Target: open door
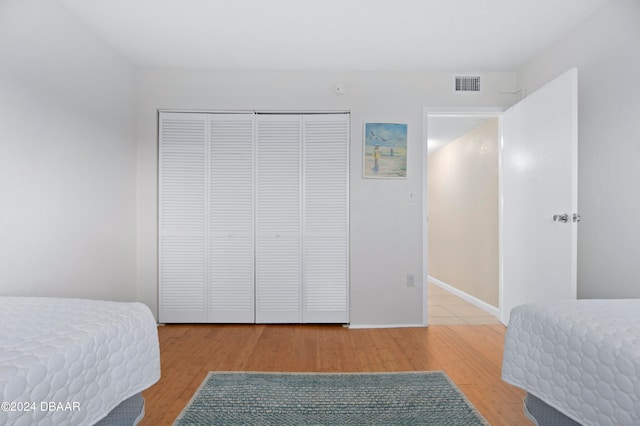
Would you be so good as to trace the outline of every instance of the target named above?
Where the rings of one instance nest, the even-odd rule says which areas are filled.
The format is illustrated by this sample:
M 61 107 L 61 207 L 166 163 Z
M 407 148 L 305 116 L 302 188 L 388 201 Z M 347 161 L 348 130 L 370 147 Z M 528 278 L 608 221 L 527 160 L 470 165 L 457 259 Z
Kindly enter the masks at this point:
M 508 325 L 510 311 L 513 307 L 526 302 L 560 299 L 575 299 L 577 295 L 577 227 L 579 219 L 577 212 L 577 69 L 571 69 L 555 79 L 505 112 L 503 116 L 503 132 L 501 166 L 502 170 L 501 181 L 501 287 L 500 301 L 501 321 Z

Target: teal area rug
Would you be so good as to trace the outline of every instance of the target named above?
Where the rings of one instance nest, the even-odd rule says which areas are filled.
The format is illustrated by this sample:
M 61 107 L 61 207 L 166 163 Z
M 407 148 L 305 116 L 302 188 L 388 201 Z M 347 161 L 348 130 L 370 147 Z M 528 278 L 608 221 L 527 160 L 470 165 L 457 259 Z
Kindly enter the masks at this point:
M 190 402 L 173 425 L 368 425 L 489 425 L 446 375 L 442 372 L 376 373 L 365 374 L 355 373 L 342 374 L 321 373 L 234 373 L 210 372 Z

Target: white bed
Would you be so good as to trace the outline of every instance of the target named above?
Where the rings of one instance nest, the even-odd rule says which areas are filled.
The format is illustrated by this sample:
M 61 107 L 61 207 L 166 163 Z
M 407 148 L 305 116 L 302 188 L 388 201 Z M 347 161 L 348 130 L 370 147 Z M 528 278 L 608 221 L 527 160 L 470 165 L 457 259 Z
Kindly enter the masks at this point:
M 525 304 L 514 308 L 511 313 L 505 343 L 502 376 L 504 381 L 519 387 L 569 418 L 583 425 L 640 425 L 640 300 L 618 299 L 614 300 L 588 300 L 558 301 Z
M 140 303 L 113 302 L 79 299 L 10 297 L 0 297 L 0 399 L 2 406 L 0 413 L 0 424 L 25 425 L 93 425 L 107 417 L 120 404 L 120 411 L 137 398 L 141 400 L 138 394 L 158 381 L 160 377 L 160 361 L 156 322 L 148 308 Z

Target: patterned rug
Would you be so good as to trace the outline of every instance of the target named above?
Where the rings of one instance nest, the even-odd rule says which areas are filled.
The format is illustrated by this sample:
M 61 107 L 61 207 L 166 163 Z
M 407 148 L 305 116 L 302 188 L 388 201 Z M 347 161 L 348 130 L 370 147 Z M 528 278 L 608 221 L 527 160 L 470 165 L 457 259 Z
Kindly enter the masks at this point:
M 190 402 L 173 425 L 379 425 L 489 425 L 486 421 L 457 388 L 444 372 L 430 372 L 350 374 L 317 373 L 234 373 L 210 372 Z

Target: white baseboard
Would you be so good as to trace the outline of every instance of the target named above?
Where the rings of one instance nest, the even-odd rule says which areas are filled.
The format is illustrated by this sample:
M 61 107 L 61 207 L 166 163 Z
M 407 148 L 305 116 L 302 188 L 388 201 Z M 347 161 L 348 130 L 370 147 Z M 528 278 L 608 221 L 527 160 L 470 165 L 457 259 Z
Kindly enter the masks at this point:
M 428 276 L 428 281 L 459 297 L 468 302 L 490 314 L 499 319 L 500 312 L 499 308 L 489 304 L 466 293 L 450 285 L 431 276 Z
M 347 328 L 354 329 L 380 328 L 423 328 L 426 326 L 422 324 L 376 324 L 372 325 L 362 324 L 350 324 Z

